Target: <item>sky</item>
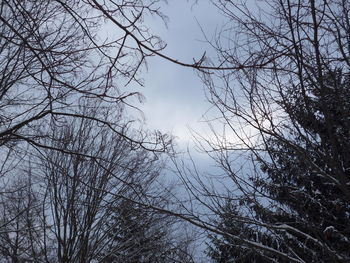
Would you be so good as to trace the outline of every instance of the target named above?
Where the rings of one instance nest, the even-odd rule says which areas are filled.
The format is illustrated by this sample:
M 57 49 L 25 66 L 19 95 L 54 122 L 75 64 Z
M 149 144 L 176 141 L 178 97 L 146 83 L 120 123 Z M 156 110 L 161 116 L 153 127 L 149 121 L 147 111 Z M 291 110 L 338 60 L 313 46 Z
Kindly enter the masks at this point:
M 196 133 L 209 138 L 211 134 L 204 116 L 212 108 L 205 96 L 205 87 L 198 76 L 196 71 L 190 68 L 185 68 L 155 56 L 148 60 L 148 71 L 144 74 L 145 84 L 141 91 L 145 97 L 145 102 L 138 107 L 144 112 L 147 126 L 150 130 L 159 130 L 164 133 L 169 133 L 175 136 L 175 143 L 177 152 L 190 152 L 198 170 L 202 174 L 217 174 L 221 171 L 210 157 L 197 148 L 192 134 Z M 201 28 L 205 29 L 206 37 L 210 38 L 215 34 L 215 30 L 221 27 L 225 20 L 209 0 L 201 0 L 194 4 L 195 0 L 169 0 L 168 4 L 164 5 L 162 9 L 169 19 L 167 27 L 158 20 L 146 21 L 154 33 L 158 35 L 167 43 L 167 47 L 162 51 L 163 54 L 183 62 L 193 63 L 193 59 L 201 58 L 204 52 L 211 57 L 216 55 L 206 42 Z M 189 156 L 185 155 L 182 157 L 188 160 Z
M 141 90 L 146 100 L 140 107 L 144 114 L 149 128 L 159 130 L 166 133 L 170 133 L 174 136 L 178 151 L 190 150 L 193 158 L 199 170 L 202 171 L 214 172 L 216 170 L 208 156 L 193 149 L 194 145 L 191 130 L 195 132 L 206 133 L 208 129 L 203 117 L 207 110 L 211 107 L 205 97 L 204 86 L 194 70 L 176 65 L 159 57 L 151 57 L 148 62 L 148 72 L 145 73 L 145 87 Z M 178 60 L 190 63 L 202 56 L 204 52 L 210 54 L 209 46 L 203 41 L 205 37 L 201 31 L 201 27 L 205 28 L 207 36 L 213 36 L 216 26 L 220 26 L 222 19 L 208 0 L 200 0 L 195 6 L 193 0 L 169 0 L 162 10 L 169 18 L 168 26 L 166 27 L 157 20 L 150 20 L 149 22 L 153 32 L 160 36 L 168 45 L 162 52 L 168 56 Z M 197 253 L 197 257 L 205 257 L 203 253 L 206 247 L 204 238 L 199 245 Z
M 177 143 L 183 147 L 184 146 L 191 143 L 191 130 L 204 132 L 206 126 L 203 122 L 203 114 L 211 107 L 206 100 L 204 92 L 204 86 L 194 70 L 176 65 L 159 57 L 151 57 L 148 62 L 148 72 L 145 73 L 145 87 L 141 90 L 147 101 L 140 106 L 145 115 L 147 124 L 150 129 L 154 129 L 173 134 L 176 138 Z M 208 44 L 204 43 L 204 36 L 199 26 L 205 28 L 207 36 L 212 36 L 217 25 L 218 26 L 223 22 L 217 11 L 207 0 L 198 1 L 194 6 L 194 0 L 170 0 L 167 5 L 164 5 L 162 10 L 169 17 L 169 22 L 167 27 L 158 20 L 152 19 L 148 22 L 153 31 L 168 44 L 163 53 L 178 60 L 190 63 L 202 56 L 205 51 L 210 52 Z

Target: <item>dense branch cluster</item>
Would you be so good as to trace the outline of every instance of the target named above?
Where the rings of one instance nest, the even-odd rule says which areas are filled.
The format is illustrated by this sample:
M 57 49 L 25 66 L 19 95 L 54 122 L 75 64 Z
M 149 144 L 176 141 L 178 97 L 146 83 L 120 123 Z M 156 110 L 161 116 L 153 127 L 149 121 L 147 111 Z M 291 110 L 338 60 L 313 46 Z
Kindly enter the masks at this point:
M 208 44 L 215 52 L 216 58 L 205 55 L 190 64 L 164 54 L 165 44 L 147 25 L 147 16 L 153 16 L 166 23 L 168 18 L 160 11 L 161 0 L 106 1 L 98 0 L 1 0 L 0 8 L 0 262 L 195 262 L 193 243 L 196 237 L 187 234 L 196 229 L 206 236 L 206 257 L 213 262 L 350 262 L 350 3 L 344 0 L 282 0 L 260 1 L 211 0 L 212 4 L 227 21 Z M 207 138 L 199 133 L 196 139 L 200 147 L 214 162 L 220 174 L 203 173 L 192 158 L 189 164 L 175 154 L 171 136 L 159 132 L 149 133 L 128 110 L 137 110 L 135 99 L 142 100 L 142 96 L 134 87 L 143 84 L 142 71 L 150 56 L 157 56 L 175 65 L 195 69 L 206 87 L 206 96 L 212 106 L 208 123 L 213 135 Z M 168 183 L 164 174 L 171 159 L 172 168 L 182 185 Z
M 0 222 L 0 262 L 172 262 L 191 261 L 190 237 L 177 235 L 176 228 L 184 225 L 173 217 L 164 216 L 159 210 L 170 210 L 173 201 L 171 187 L 162 177 L 166 151 L 170 152 L 171 138 L 167 135 L 157 132 L 153 134 L 141 129 L 141 124 L 133 125 L 134 119 L 127 117 L 126 109 L 133 107 L 134 98 L 142 99 L 142 95 L 132 89 L 136 85 L 143 85 L 140 72 L 148 57 L 154 54 L 144 51 L 143 44 L 159 52 L 165 45 L 158 37 L 152 34 L 143 21 L 147 15 L 157 16 L 164 22 L 166 18 L 159 10 L 159 1 L 89 1 L 5 0 L 0 3 L 0 152 L 1 160 L 0 181 L 1 185 L 0 198 L 1 215 Z

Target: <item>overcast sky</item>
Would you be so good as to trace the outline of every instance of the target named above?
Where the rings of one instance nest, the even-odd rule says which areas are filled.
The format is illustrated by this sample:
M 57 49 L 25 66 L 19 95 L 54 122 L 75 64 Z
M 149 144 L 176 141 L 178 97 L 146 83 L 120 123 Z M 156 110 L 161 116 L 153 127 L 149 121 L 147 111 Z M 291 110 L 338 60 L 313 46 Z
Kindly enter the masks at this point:
M 145 87 L 141 90 L 146 99 L 145 103 L 139 107 L 143 110 L 149 128 L 172 133 L 176 138 L 178 150 L 185 150 L 186 147 L 192 148 L 193 146 L 190 129 L 199 132 L 204 133 L 207 127 L 203 121 L 203 115 L 210 108 L 210 104 L 206 100 L 204 90 L 204 86 L 194 70 L 176 65 L 158 57 L 149 58 L 149 66 L 148 71 L 145 75 Z M 169 0 L 167 5 L 164 6 L 163 11 L 169 18 L 168 28 L 166 27 L 157 20 L 150 20 L 151 29 L 167 43 L 166 49 L 162 52 L 168 56 L 185 62 L 192 63 L 194 58 L 197 59 L 201 57 L 205 51 L 210 55 L 210 49 L 208 44 L 204 43 L 204 36 L 199 27 L 205 28 L 206 33 L 209 37 L 213 35 L 217 26 L 220 27 L 223 20 L 216 9 L 209 2 L 209 0 L 200 0 L 195 6 L 193 0 Z M 200 171 L 213 172 L 216 170 L 207 155 L 192 151 L 192 156 L 196 162 L 197 167 Z M 206 245 L 202 244 L 200 250 L 206 249 Z
M 202 116 L 210 106 L 206 101 L 204 93 L 204 87 L 194 70 L 175 65 L 158 57 L 149 58 L 149 69 L 145 76 L 145 88 L 141 89 L 147 101 L 141 107 L 146 117 L 146 122 L 151 129 L 157 129 L 163 132 L 170 132 L 177 137 L 177 142 L 181 145 L 186 145 L 191 139 L 189 128 L 196 130 L 203 130 Z M 216 28 L 222 21 L 221 17 L 208 0 L 202 0 L 194 6 L 193 1 L 181 0 L 170 0 L 167 5 L 164 5 L 162 10 L 170 18 L 167 29 L 159 20 L 150 20 L 152 30 L 166 42 L 167 46 L 163 53 L 173 58 L 190 63 L 193 62 L 193 58 L 199 59 L 204 52 L 210 52 L 208 45 L 203 42 L 204 38 L 203 33 L 201 32 L 199 24 L 206 30 L 207 35 L 211 36 Z

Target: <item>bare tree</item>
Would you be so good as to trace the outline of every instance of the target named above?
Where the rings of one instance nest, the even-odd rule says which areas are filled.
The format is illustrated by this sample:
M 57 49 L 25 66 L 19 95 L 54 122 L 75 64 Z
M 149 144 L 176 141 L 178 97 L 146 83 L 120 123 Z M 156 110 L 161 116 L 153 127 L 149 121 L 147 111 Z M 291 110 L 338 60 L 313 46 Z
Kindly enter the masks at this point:
M 1 144 L 5 147 L 10 147 L 19 142 L 24 141 L 37 147 L 45 147 L 40 140 L 43 135 L 43 129 L 39 132 L 42 122 L 58 122 L 61 116 L 70 116 L 80 118 L 92 118 L 79 112 L 81 99 L 97 101 L 112 105 L 121 104 L 128 105 L 128 97 L 141 95 L 134 91 L 127 92 L 120 89 L 132 82 L 143 84 L 138 75 L 138 71 L 148 55 L 140 51 L 140 47 L 131 43 L 125 30 L 138 36 L 139 43 L 146 43 L 159 50 L 164 47 L 160 39 L 150 33 L 147 27 L 142 24 L 144 17 L 150 14 L 165 18 L 158 10 L 157 1 L 135 1 L 131 3 L 109 1 L 102 4 L 97 1 L 29 1 L 6 0 L 1 2 L 0 9 L 1 36 L 0 41 L 1 95 L 0 100 L 2 128 L 0 132 Z M 148 144 L 144 134 L 140 134 L 134 138 L 127 138 L 137 147 L 143 147 L 162 151 L 167 143 L 159 133 Z M 109 127 L 111 131 L 122 135 L 121 128 L 113 120 L 113 116 L 102 124 Z M 113 27 L 114 34 L 110 33 L 105 37 L 101 32 L 111 20 L 117 20 L 119 27 Z
M 177 235 L 171 233 L 175 226 L 181 225 L 176 218 L 162 214 L 153 208 L 168 210 L 171 206 L 171 193 L 162 183 L 160 176 L 163 165 L 163 157 L 142 149 L 135 150 L 127 138 L 110 132 L 108 128 L 95 126 L 94 120 L 86 119 L 66 118 L 61 127 L 51 126 L 51 130 L 46 133 L 50 138 L 47 144 L 49 148 L 32 153 L 30 167 L 22 165 L 24 172 L 31 182 L 23 182 L 23 190 L 18 183 L 12 188 L 7 188 L 9 192 L 7 201 L 3 199 L 4 219 L 1 244 L 3 256 L 15 262 L 118 262 L 122 260 L 126 262 L 176 262 L 179 257 L 190 259 L 191 255 L 186 253 Z M 101 119 L 110 117 L 109 110 L 96 104 L 91 107 L 85 104 L 82 113 Z M 130 134 L 128 123 L 122 124 L 124 118 L 121 112 L 118 121 L 124 128 L 123 134 Z M 54 149 L 66 149 L 67 152 L 54 150 Z
M 42 231 L 43 227 L 40 219 L 41 203 L 37 198 L 33 185 L 31 181 L 31 176 L 26 176 L 26 171 L 22 175 L 12 179 L 6 186 L 6 191 L 1 196 L 1 208 L 2 212 L 1 217 L 0 248 L 1 262 L 37 262 L 44 259 L 44 256 L 41 242 L 43 235 Z
M 120 108 L 132 106 L 132 98 L 143 99 L 137 91 L 123 88 L 134 83 L 143 85 L 139 72 L 147 56 L 152 55 L 141 50 L 140 44 L 148 45 L 158 51 L 165 47 L 161 40 L 152 34 L 144 23 L 144 18 L 149 15 L 165 18 L 158 8 L 158 1 L 91 1 L 5 0 L 0 3 L 0 151 L 1 165 L 0 176 L 4 197 L 7 182 L 23 173 L 23 163 L 27 162 L 33 150 L 51 149 L 68 154 L 74 154 L 81 157 L 83 153 L 76 152 L 84 148 L 66 148 L 65 143 L 58 143 L 52 131 L 66 124 L 67 120 L 73 118 L 90 121 L 92 126 L 104 127 L 119 137 L 124 137 L 130 144 L 131 149 L 141 148 L 157 152 L 166 151 L 171 142 L 170 138 L 157 132 L 153 134 L 140 129 L 131 133 L 125 134 L 125 123 L 120 122 Z M 83 106 L 89 103 L 110 109 L 108 118 L 85 110 Z M 118 21 L 108 33 L 104 34 L 111 25 L 111 21 Z M 129 41 L 130 35 L 137 36 L 137 42 Z M 100 160 L 101 165 L 109 165 Z M 90 156 L 94 160 L 99 156 Z M 97 151 L 90 153 L 101 154 Z
M 157 7 L 158 1 L 29 1 L 3 0 L 0 5 L 0 69 L 1 148 L 3 163 L 0 174 L 4 178 L 35 148 L 42 158 L 41 178 L 46 178 L 40 186 L 47 190 L 41 198 L 46 201 L 42 214 L 43 229 L 45 238 L 44 249 L 46 257 L 57 257 L 61 262 L 76 261 L 120 259 L 128 253 L 140 252 L 139 247 L 125 244 L 136 239 L 114 229 L 116 235 L 100 240 L 107 227 L 126 224 L 130 231 L 140 229 L 127 220 L 132 213 L 151 214 L 146 224 L 154 220 L 155 211 L 185 220 L 219 237 L 216 241 L 235 247 L 234 256 L 240 256 L 242 251 L 248 251 L 258 260 L 297 262 L 320 261 L 345 262 L 349 261 L 348 244 L 349 202 L 350 198 L 348 149 L 349 109 L 348 105 L 350 8 L 347 1 L 312 0 L 305 2 L 289 0 L 260 1 L 260 5 L 254 8 L 246 2 L 216 0 L 212 1 L 229 21 L 211 44 L 217 51 L 218 60 L 210 63 L 205 56 L 191 64 L 182 63 L 161 53 L 165 45 L 144 26 L 143 19 L 148 13 L 165 19 Z M 218 116 L 210 123 L 214 136 L 201 142 L 204 149 L 225 173 L 217 180 L 206 178 L 196 171 L 178 169 L 187 187 L 190 206 L 183 202 L 181 212 L 164 207 L 156 201 L 154 189 L 149 192 L 143 187 L 153 186 L 153 164 L 157 155 L 150 155 L 142 150 L 163 151 L 170 145 L 170 139 L 157 133 L 153 137 L 142 131 L 134 132 L 126 122 L 120 121 L 121 108 L 129 106 L 130 96 L 139 95 L 134 92 L 124 92 L 121 87 L 134 83 L 142 84 L 138 73 L 146 58 L 155 54 L 176 64 L 197 69 L 208 88 L 208 100 L 215 106 Z M 129 151 L 131 155 L 106 147 L 110 140 L 116 140 L 120 147 Z M 105 38 L 97 32 L 107 24 L 117 31 Z M 118 218 L 112 225 L 105 224 L 113 213 L 126 214 L 121 222 Z M 112 239 L 119 254 L 102 241 Z M 192 172 L 191 179 L 185 177 L 186 172 Z M 120 209 L 132 204 L 134 209 Z M 21 214 L 19 210 L 13 218 L 18 218 Z M 219 216 L 224 222 L 215 221 Z M 151 258 L 142 255 L 142 260 Z

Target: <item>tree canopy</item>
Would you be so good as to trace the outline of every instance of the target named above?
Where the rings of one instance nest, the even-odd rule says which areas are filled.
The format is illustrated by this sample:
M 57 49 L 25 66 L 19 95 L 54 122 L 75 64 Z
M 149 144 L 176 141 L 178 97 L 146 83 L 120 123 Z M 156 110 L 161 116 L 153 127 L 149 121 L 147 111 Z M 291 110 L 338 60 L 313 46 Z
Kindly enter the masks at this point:
M 209 50 L 200 57 L 182 61 L 167 54 L 166 43 L 154 33 L 148 18 L 153 17 L 165 24 L 169 22 L 161 7 L 167 1 L 155 0 L 111 1 L 91 0 L 78 1 L 58 0 L 3 0 L 0 4 L 0 204 L 0 257 L 8 262 L 200 262 L 194 248 L 204 236 L 206 262 L 350 262 L 350 2 L 343 0 L 280 0 L 264 1 L 210 0 L 213 10 L 225 20 L 209 38 L 205 27 L 200 27 Z M 211 106 L 206 119 L 211 132 L 209 136 L 199 131 L 193 136 L 197 145 L 214 163 L 216 171 L 203 171 L 191 156 L 186 161 L 172 135 L 146 129 L 140 121 L 137 100 L 142 101 L 143 95 L 132 87 L 144 84 L 143 78 L 149 59 L 155 56 L 176 66 L 194 70 L 205 87 L 205 95 Z M 194 9 L 199 1 L 192 1 Z

